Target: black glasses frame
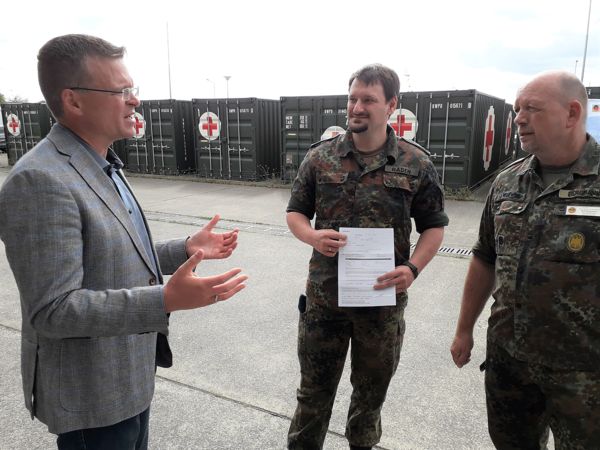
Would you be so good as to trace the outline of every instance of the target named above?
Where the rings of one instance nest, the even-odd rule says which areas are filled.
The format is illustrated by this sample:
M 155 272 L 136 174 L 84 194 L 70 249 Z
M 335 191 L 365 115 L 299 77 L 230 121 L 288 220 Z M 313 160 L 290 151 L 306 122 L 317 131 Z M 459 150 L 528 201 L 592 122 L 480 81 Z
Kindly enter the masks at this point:
M 113 94 L 118 95 L 116 94 L 121 94 L 125 100 L 129 99 L 133 96 L 137 96 L 139 92 L 139 87 L 131 87 L 125 88 L 119 91 L 102 89 L 92 88 L 81 87 L 75 86 L 77 87 L 70 87 L 67 89 L 74 90 L 80 90 L 85 91 L 100 92 Z

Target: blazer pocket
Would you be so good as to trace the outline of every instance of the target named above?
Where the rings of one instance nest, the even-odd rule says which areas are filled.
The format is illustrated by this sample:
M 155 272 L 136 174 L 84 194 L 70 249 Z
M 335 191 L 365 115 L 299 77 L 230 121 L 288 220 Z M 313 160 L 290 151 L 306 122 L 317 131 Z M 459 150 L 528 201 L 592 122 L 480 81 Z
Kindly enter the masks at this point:
M 132 403 L 150 401 L 154 387 L 154 374 L 156 343 L 156 333 L 108 337 L 66 339 L 62 341 L 60 353 L 60 402 L 64 409 L 75 412 L 93 411 L 97 413 L 126 407 Z

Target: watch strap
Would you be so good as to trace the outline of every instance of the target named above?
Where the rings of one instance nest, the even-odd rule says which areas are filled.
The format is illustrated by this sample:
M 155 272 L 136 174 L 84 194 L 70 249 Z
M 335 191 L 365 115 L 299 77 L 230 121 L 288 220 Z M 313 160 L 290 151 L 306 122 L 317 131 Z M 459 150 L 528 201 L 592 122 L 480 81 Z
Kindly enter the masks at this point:
M 415 280 L 418 277 L 419 273 L 419 271 L 417 267 L 409 261 L 407 260 L 406 260 L 400 264 L 406 266 L 412 271 Z

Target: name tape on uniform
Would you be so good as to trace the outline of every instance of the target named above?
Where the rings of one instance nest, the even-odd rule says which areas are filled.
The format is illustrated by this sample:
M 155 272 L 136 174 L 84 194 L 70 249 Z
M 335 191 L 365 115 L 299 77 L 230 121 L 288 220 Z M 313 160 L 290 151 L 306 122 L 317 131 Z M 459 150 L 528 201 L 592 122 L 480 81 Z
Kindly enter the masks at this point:
M 600 206 L 587 206 L 571 205 L 567 205 L 566 208 L 565 215 L 578 216 L 589 216 L 600 217 Z

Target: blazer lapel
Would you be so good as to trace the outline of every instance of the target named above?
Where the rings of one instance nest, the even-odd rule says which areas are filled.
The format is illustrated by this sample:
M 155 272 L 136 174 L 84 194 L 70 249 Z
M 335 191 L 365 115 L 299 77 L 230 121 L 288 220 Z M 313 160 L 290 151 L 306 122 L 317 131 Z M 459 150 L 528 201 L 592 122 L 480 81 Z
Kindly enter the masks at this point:
M 91 189 L 100 199 L 123 226 L 133 242 L 138 252 L 152 273 L 154 273 L 154 266 L 149 258 L 153 256 L 147 254 L 123 201 L 114 187 L 112 182 L 84 147 L 67 131 L 58 126 L 54 126 L 47 137 L 57 148 L 59 152 L 69 156 L 69 163 Z M 150 236 L 151 247 L 152 241 Z

